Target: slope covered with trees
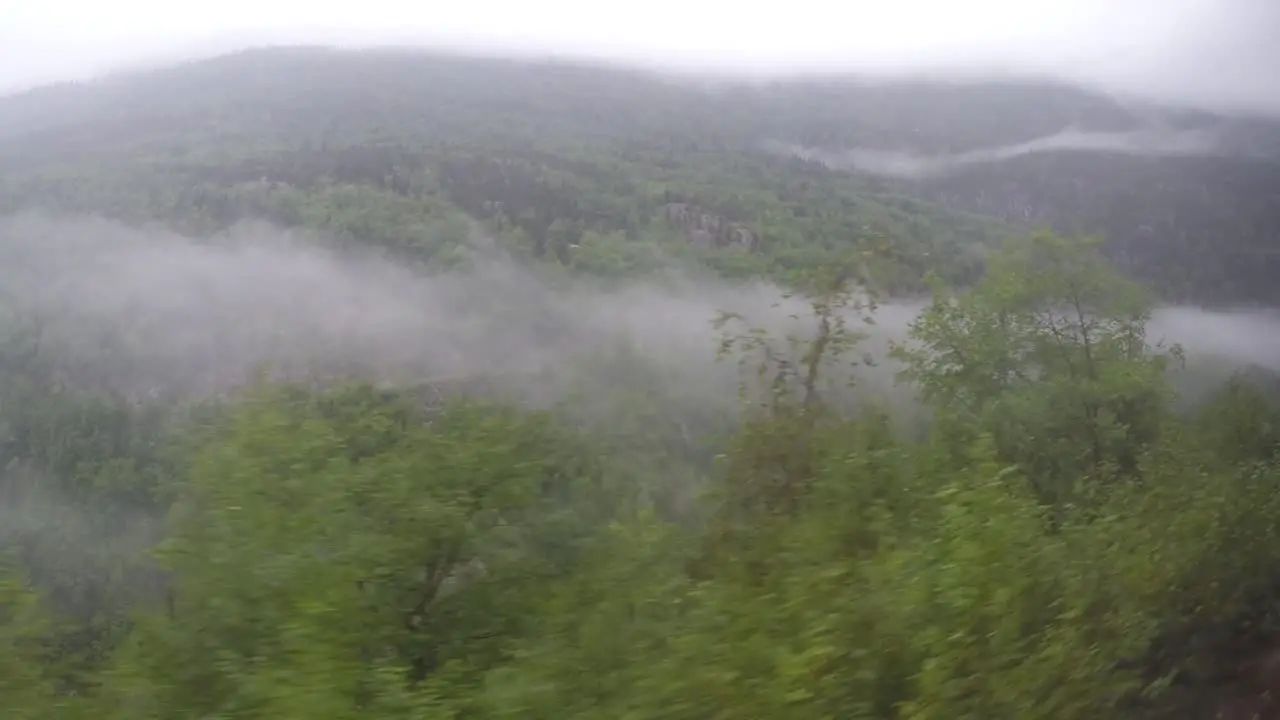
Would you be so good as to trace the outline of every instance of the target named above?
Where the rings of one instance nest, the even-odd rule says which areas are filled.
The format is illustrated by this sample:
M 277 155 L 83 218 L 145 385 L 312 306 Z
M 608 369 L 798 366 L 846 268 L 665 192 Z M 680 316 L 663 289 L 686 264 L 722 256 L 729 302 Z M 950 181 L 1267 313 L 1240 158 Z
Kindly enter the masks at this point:
M 633 373 L 611 417 L 586 424 L 568 408 L 539 410 L 500 396 L 418 395 L 366 385 L 315 387 L 260 384 L 235 397 L 196 403 L 137 402 L 88 393 L 47 378 L 38 336 L 11 324 L 3 369 L 5 586 L 0 598 L 0 683 L 9 717 L 178 718 L 182 717 L 983 718 L 1209 717 L 1222 708 L 1262 709 L 1273 674 L 1255 669 L 1269 645 L 1277 561 L 1278 408 L 1242 383 L 1226 389 L 1197 417 L 1174 413 L 1164 368 L 1181 354 L 1145 338 L 1148 301 L 1141 289 L 1117 277 L 1089 244 L 1039 234 L 1000 251 L 972 290 L 938 292 L 897 354 L 933 414 L 928 435 L 914 438 L 896 431 L 891 409 L 842 415 L 824 378 L 855 358 L 871 305 L 831 277 L 812 281 L 810 331 L 792 341 L 751 330 L 729 315 L 719 324 L 725 359 L 743 366 L 740 410 L 719 420 L 673 403 L 660 372 Z
M 874 241 L 887 261 L 906 272 L 880 274 L 886 284 L 910 286 L 928 268 L 958 277 L 976 270 L 984 244 L 1002 233 L 1000 222 L 911 204 L 886 193 L 860 192 L 855 183 L 820 169 L 775 160 L 752 150 L 755 128 L 733 120 L 750 114 L 681 83 L 597 68 L 391 53 L 287 49 L 251 52 L 81 87 L 48 88 L 0 101 L 0 210 L 41 206 L 61 210 L 101 212 L 130 221 L 162 220 L 194 233 L 207 232 L 247 216 L 318 228 L 349 239 L 425 256 L 447 249 L 449 234 L 426 231 L 427 219 L 462 214 L 487 221 L 490 230 L 522 254 L 599 274 L 637 273 L 654 263 L 654 249 L 696 256 L 731 275 L 768 274 L 775 277 L 847 259 Z M 742 224 L 760 239 L 756 254 L 704 252 L 663 219 L 668 203 L 689 203 L 724 221 Z
M 70 371 L 56 340 L 84 331 L 24 306 L 15 287 L 0 295 L 0 705 L 13 718 L 901 718 L 1242 718 L 1273 711 L 1279 547 L 1280 408 L 1265 376 L 1240 375 L 1190 412 L 1180 406 L 1169 376 L 1185 356 L 1147 335 L 1159 292 L 1124 277 L 1105 256 L 1116 246 L 949 211 L 879 182 L 760 152 L 759 141 L 788 135 L 805 144 L 902 143 L 902 108 L 918 107 L 922 147 L 979 146 L 1054 132 L 1059 119 L 1125 126 L 1128 109 L 1066 88 L 988 87 L 981 96 L 1010 112 L 941 116 L 971 91 L 816 84 L 705 87 L 619 71 L 399 54 L 293 49 L 243 54 L 84 86 L 47 89 L 0 101 L 0 205 L 161 224 L 202 239 L 248 216 L 315 230 L 337 243 L 376 250 L 410 273 L 475 279 L 474 236 L 484 235 L 552 288 L 621 283 L 686 259 L 733 278 L 768 276 L 791 286 L 807 306 L 791 332 L 768 332 L 727 311 L 705 337 L 740 374 L 738 388 L 698 387 L 635 344 L 595 349 L 559 371 L 570 382 L 551 398 L 476 381 L 408 387 L 307 377 L 286 384 L 263 375 L 236 392 L 165 395 L 121 391 Z M 881 298 L 927 292 L 927 305 L 889 357 L 866 358 Z M 875 399 L 872 364 L 892 362 L 928 412 L 923 425 Z M 520 301 L 495 291 L 492 306 Z
M 635 272 L 653 264 L 653 248 L 698 257 L 729 274 L 768 274 L 778 279 L 871 249 L 887 264 L 878 276 L 887 289 L 914 291 L 928 269 L 958 281 L 972 280 L 985 252 L 1014 226 L 1039 224 L 1108 238 L 1107 254 L 1164 296 L 1184 301 L 1272 303 L 1277 172 L 1280 131 L 1271 123 L 1141 106 L 1062 86 L 1031 83 L 870 82 L 840 79 L 739 83 L 686 80 L 584 65 L 524 62 L 388 51 L 345 52 L 320 48 L 258 50 L 79 85 L 49 87 L 0 100 L 0 210 L 42 206 L 99 212 L 133 221 L 163 220 L 199 234 L 248 215 L 304 225 L 426 255 L 441 250 L 421 222 L 448 209 L 486 220 L 511 245 L 530 255 L 597 273 Z M 1128 131 L 1151 126 L 1211 131 L 1229 148 L 1223 158 L 1151 158 L 1105 153 L 1049 153 L 1017 158 L 922 182 L 878 180 L 772 155 L 761 148 L 770 141 L 837 150 L 851 147 L 932 154 L 1016 144 L 1063 131 Z M 688 249 L 689 232 L 662 222 L 668 203 L 693 204 L 721 223 L 739 223 L 759 239 L 754 254 Z

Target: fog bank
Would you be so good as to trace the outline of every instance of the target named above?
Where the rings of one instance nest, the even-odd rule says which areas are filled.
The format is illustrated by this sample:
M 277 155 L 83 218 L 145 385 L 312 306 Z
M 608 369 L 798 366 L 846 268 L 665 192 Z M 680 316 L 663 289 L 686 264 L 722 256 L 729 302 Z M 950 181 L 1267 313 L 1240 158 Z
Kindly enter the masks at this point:
M 1084 152 L 1118 154 L 1152 157 L 1215 157 L 1235 154 L 1235 150 L 1226 147 L 1216 134 L 1208 131 L 1187 131 L 1155 129 L 1120 132 L 1101 132 L 1081 131 L 1068 128 L 1054 134 L 1019 143 L 955 153 L 926 155 L 909 152 L 867 148 L 832 150 L 802 146 L 773 140 L 761 144 L 765 150 L 775 154 L 792 156 L 819 163 L 833 169 L 909 179 L 921 179 L 941 176 L 975 165 L 998 163 L 1033 154 L 1056 152 Z
M 965 3 L 925 0 L 837 5 L 816 0 L 794 0 L 784 7 L 750 6 L 718 0 L 652 0 L 646 3 L 604 5 L 561 0 L 532 4 L 502 0 L 415 6 L 398 1 L 372 0 L 357 4 L 250 3 L 239 0 L 193 6 L 122 0 L 108 5 L 77 0 L 55 0 L 0 7 L 0 94 L 45 83 L 92 77 L 142 63 L 173 62 L 268 44 L 322 44 L 346 47 L 407 46 L 525 57 L 556 56 L 614 62 L 678 72 L 765 76 L 837 72 L 876 76 L 1046 77 L 1183 105 L 1280 115 L 1280 93 L 1273 71 L 1280 63 L 1275 34 L 1280 25 L 1280 6 L 1271 0 L 1129 0 L 1122 4 L 1100 0 L 971 0 Z
M 493 376 L 525 395 L 550 402 L 582 378 L 587 362 L 597 368 L 623 355 L 661 370 L 664 383 L 688 402 L 732 403 L 739 372 L 732 362 L 719 362 L 713 320 L 721 310 L 738 312 L 776 337 L 810 331 L 805 304 L 767 283 L 733 284 L 689 272 L 609 287 L 585 281 L 552 282 L 478 244 L 470 271 L 427 275 L 370 254 L 341 253 L 306 234 L 249 222 L 215 238 L 199 240 L 92 218 L 57 218 L 31 213 L 0 219 L 0 307 L 17 320 L 39 324 L 41 354 L 69 384 L 140 395 L 198 395 L 229 392 L 262 368 L 284 378 L 355 375 L 388 383 L 417 383 L 450 377 Z M 1214 312 L 1190 307 L 1165 307 L 1154 313 L 1151 337 L 1183 344 L 1192 359 L 1212 364 L 1223 377 L 1230 368 L 1250 364 L 1280 369 L 1280 313 L 1263 311 Z M 865 349 L 880 356 L 890 339 L 902 339 L 921 303 L 891 303 L 880 306 L 873 328 Z M 877 368 L 859 368 L 866 390 L 903 396 L 905 389 L 893 389 L 894 368 L 882 362 Z M 608 376 L 608 382 L 626 386 L 630 370 Z
M 341 252 L 324 246 L 321 238 L 256 223 L 244 223 L 215 238 L 201 240 L 89 218 L 55 218 L 32 213 L 0 220 L 0 299 L 5 307 L 43 325 L 42 348 L 72 383 L 131 393 L 202 394 L 229 391 L 261 368 L 286 378 L 357 375 L 385 382 L 420 382 L 440 378 L 480 375 L 522 377 L 568 374 L 574 361 L 622 347 L 684 375 L 706 374 L 716 363 L 711 321 L 721 309 L 740 311 L 758 322 L 778 327 L 804 306 L 768 284 L 732 286 L 674 273 L 661 282 L 637 282 L 606 290 L 590 283 L 551 283 L 477 242 L 470 271 L 428 276 L 372 254 Z

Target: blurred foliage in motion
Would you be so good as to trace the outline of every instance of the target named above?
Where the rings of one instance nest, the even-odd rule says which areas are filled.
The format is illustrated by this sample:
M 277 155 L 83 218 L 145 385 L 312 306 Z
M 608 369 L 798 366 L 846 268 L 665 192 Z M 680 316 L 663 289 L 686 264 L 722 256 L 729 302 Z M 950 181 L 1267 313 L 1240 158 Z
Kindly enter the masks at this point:
M 875 310 L 840 274 L 807 282 L 813 331 L 799 342 L 720 322 L 726 360 L 743 360 L 742 395 L 724 418 L 664 394 L 662 374 L 635 359 L 607 416 L 592 419 L 470 394 L 423 395 L 364 384 L 312 387 L 261 382 L 242 393 L 193 405 L 89 395 L 44 374 L 36 325 L 13 320 L 4 347 L 1 539 L 11 558 L 0 591 L 0 691 L 6 718 L 788 718 L 1131 718 L 1183 711 L 1220 691 L 1214 673 L 1248 649 L 1241 638 L 1270 622 L 1279 553 L 1280 416 L 1272 399 L 1235 381 L 1197 417 L 1175 413 L 1163 368 L 1180 354 L 1146 340 L 1147 295 L 1100 262 L 1096 244 L 1041 233 L 1000 250 L 970 290 L 942 287 L 896 353 L 934 416 L 924 438 L 898 432 L 890 406 L 842 412 L 823 376 L 857 355 L 860 319 Z M 614 367 L 628 360 L 603 354 L 595 361 Z

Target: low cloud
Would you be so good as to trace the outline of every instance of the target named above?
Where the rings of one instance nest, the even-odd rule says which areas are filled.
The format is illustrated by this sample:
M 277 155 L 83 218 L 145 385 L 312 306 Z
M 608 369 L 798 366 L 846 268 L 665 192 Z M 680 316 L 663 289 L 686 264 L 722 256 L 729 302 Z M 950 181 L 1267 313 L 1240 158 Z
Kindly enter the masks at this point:
M 599 368 L 624 355 L 658 373 L 665 388 L 691 404 L 733 405 L 740 374 L 732 362 L 719 362 L 712 322 L 721 310 L 737 312 L 775 337 L 810 331 L 804 302 L 767 283 L 730 283 L 677 267 L 666 277 L 605 286 L 588 280 L 550 280 L 478 245 L 471 270 L 427 275 L 367 253 L 342 252 L 325 247 L 322 238 L 249 222 L 215 238 L 198 239 L 91 218 L 59 218 L 29 213 L 0 219 L 0 306 L 8 320 L 40 322 L 40 348 L 51 368 L 71 384 L 139 395 L 197 395 L 233 391 L 262 368 L 287 378 L 358 376 L 389 383 L 417 383 L 443 378 L 482 376 L 503 378 L 508 388 L 549 403 L 583 380 L 584 367 Z M 1213 313 L 1193 308 L 1161 308 L 1153 319 L 1152 332 L 1188 346 L 1189 352 L 1232 365 L 1261 364 L 1280 368 L 1280 316 L 1264 312 Z M 897 302 L 880 306 L 868 350 L 879 353 L 890 339 L 902 339 L 921 303 Z M 892 367 L 863 368 L 865 390 L 879 394 L 895 393 Z M 625 391 L 634 378 L 601 370 L 599 392 Z
M 1275 81 L 1280 52 L 1274 40 L 1280 27 L 1280 5 L 1271 0 L 1046 0 L 973 0 L 963 3 L 935 0 L 833 4 L 816 0 L 794 0 L 784 7 L 750 6 L 718 0 L 657 0 L 628 6 L 555 0 L 534 4 L 504 0 L 481 0 L 446 6 L 370 0 L 359 4 L 307 4 L 286 0 L 268 5 L 237 0 L 199 6 L 162 5 L 134 0 L 103 4 L 70 0 L 0 7 L 0 92 L 97 75 L 137 64 L 193 58 L 265 44 L 328 44 L 350 48 L 389 45 L 456 49 L 511 56 L 559 56 L 608 60 L 672 71 L 760 75 L 843 72 L 885 76 L 923 73 L 937 76 L 1048 77 L 1178 104 L 1244 112 L 1280 114 L 1280 85 Z
M 976 165 L 1000 163 L 1031 154 L 1062 152 L 1080 152 L 1121 154 L 1154 157 L 1203 157 L 1220 156 L 1231 152 L 1214 131 L 1142 130 L 1123 132 L 1102 132 L 1065 129 L 1061 132 L 1024 142 L 947 154 L 923 154 L 866 148 L 832 151 L 769 140 L 763 144 L 764 150 L 777 154 L 789 155 L 825 165 L 830 168 L 905 179 L 920 179 L 942 176 Z

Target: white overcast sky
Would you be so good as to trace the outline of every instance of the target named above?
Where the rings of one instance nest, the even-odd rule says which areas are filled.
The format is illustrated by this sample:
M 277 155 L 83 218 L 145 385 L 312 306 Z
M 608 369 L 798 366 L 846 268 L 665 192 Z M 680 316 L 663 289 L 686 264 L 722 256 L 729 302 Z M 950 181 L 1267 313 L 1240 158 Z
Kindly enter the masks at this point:
M 594 56 L 668 67 L 761 72 L 812 70 L 1007 72 L 1049 74 L 1120 90 L 1134 90 L 1196 105 L 1228 106 L 1280 113 L 1280 0 L 711 0 L 651 0 L 624 2 L 593 0 L 233 0 L 182 2 L 150 0 L 0 0 L 0 93 L 52 81 L 81 78 L 140 63 L 200 56 L 244 46 L 288 42 L 314 42 L 346 45 L 415 44 L 506 52 Z

